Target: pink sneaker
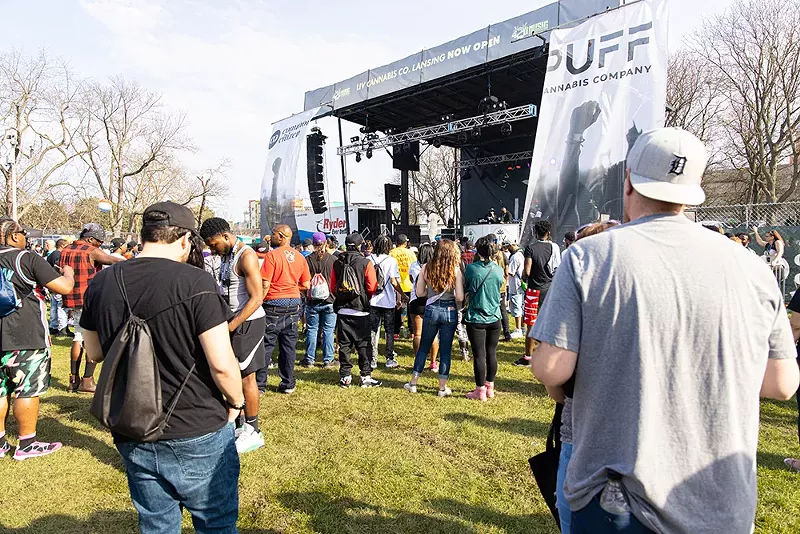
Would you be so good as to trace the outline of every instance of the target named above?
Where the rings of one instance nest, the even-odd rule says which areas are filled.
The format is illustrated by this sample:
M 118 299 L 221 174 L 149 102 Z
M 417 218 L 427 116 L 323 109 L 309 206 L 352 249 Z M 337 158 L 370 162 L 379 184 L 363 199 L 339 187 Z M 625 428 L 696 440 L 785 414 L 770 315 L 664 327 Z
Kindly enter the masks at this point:
M 2 448 L 1 446 L 0 449 L 0 458 L 7 456 L 5 455 L 11 452 L 11 447 L 9 443 L 7 442 L 6 441 Z
M 438 371 L 439 369 L 439 363 L 436 361 L 435 361 L 430 364 L 430 370 L 433 371 Z
M 486 393 L 486 397 L 489 398 L 495 398 L 494 382 L 485 382 Z
M 477 387 L 472 391 L 466 394 L 466 398 L 473 400 L 487 401 L 487 396 L 486 387 L 484 386 L 482 387 Z
M 16 460 L 21 461 L 26 459 L 39 457 L 48 455 L 57 451 L 62 447 L 62 443 L 59 442 L 47 443 L 36 441 L 24 449 L 16 448 L 13 458 Z

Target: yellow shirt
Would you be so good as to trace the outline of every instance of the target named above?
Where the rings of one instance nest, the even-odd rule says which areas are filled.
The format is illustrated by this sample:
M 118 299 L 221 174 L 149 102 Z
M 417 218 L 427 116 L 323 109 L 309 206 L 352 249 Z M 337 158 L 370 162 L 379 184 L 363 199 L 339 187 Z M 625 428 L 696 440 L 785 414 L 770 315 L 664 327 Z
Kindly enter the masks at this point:
M 394 258 L 397 261 L 399 270 L 401 290 L 405 293 L 410 293 L 412 289 L 412 283 L 409 276 L 409 269 L 412 264 L 417 261 L 416 255 L 412 251 L 405 247 L 396 247 L 390 252 L 390 256 Z

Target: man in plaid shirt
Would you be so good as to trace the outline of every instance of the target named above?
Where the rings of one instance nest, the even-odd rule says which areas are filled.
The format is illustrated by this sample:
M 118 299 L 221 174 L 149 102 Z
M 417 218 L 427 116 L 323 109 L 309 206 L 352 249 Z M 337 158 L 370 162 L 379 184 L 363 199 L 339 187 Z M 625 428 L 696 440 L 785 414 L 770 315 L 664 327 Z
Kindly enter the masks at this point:
M 99 266 L 111 264 L 125 260 L 106 253 L 99 248 L 105 240 L 105 229 L 98 223 L 89 223 L 84 226 L 78 239 L 63 249 L 59 263 L 60 267 L 69 266 L 73 269 L 75 282 L 73 291 L 63 296 L 63 307 L 72 311 L 74 322 L 74 334 L 71 352 L 71 364 L 69 384 L 69 391 L 93 393 L 95 389 L 93 374 L 96 365 L 87 361 L 83 378 L 79 380 L 80 363 L 83 351 L 83 332 L 79 324 L 83 305 L 84 294 L 90 282 L 97 271 Z

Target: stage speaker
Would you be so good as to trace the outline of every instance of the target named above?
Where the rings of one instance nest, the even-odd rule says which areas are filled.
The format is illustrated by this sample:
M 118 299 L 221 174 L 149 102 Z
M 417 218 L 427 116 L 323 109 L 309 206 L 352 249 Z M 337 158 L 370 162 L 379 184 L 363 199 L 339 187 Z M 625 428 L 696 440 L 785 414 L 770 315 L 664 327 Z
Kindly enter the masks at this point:
M 412 142 L 395 145 L 393 147 L 393 168 L 402 171 L 419 171 L 420 146 L 419 141 Z
M 391 203 L 398 203 L 402 201 L 401 192 L 401 186 L 393 184 L 385 184 L 384 188 L 385 190 L 385 198 L 386 202 Z
M 419 246 L 421 243 L 421 231 L 420 226 L 416 225 L 411 226 L 395 225 L 394 228 L 394 234 L 395 238 L 398 235 L 403 234 L 407 236 L 411 245 L 415 246 Z
M 449 239 L 455 241 L 456 237 L 456 229 L 454 228 L 442 228 L 441 231 L 441 235 L 442 239 Z
M 307 136 L 307 174 L 309 194 L 314 214 L 320 214 L 325 213 L 327 209 L 325 198 L 324 167 L 324 145 L 326 137 L 318 129 Z

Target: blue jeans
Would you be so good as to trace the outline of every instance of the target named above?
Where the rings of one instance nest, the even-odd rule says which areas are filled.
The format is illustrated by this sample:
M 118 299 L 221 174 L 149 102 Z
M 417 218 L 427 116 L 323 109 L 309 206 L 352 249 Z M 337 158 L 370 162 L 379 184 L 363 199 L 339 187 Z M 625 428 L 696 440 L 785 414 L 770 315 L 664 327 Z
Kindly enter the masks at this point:
M 323 365 L 334 361 L 334 332 L 336 324 L 336 316 L 332 304 L 322 303 L 315 304 L 307 303 L 305 309 L 305 314 L 307 331 L 306 338 L 306 351 L 305 362 L 312 363 L 315 361 L 319 327 L 322 326 L 322 345 Z
M 562 534 L 570 534 L 571 520 L 572 513 L 570 507 L 565 498 L 564 493 L 564 486 L 568 464 L 571 458 L 573 445 L 570 443 L 563 443 L 562 441 L 557 474 L 556 499 L 560 521 Z
M 49 327 L 53 330 L 61 330 L 67 327 L 68 319 L 66 311 L 63 307 L 63 299 L 62 295 L 51 293 L 50 298 L 50 316 Z
M 173 534 L 181 531 L 182 507 L 190 512 L 195 530 L 199 533 L 237 534 L 239 459 L 235 446 L 233 423 L 228 423 L 218 431 L 194 438 L 167 440 L 150 443 L 128 442 L 116 444 L 125 464 L 130 493 L 133 503 L 139 514 L 138 526 L 142 534 Z
M 572 513 L 571 524 L 571 534 L 609 534 L 614 533 L 637 534 L 648 534 L 652 532 L 639 521 L 632 513 L 618 514 L 612 514 L 605 511 L 600 505 L 600 494 L 597 494 L 587 506 L 580 510 Z
M 422 333 L 419 348 L 416 354 L 413 369 L 413 375 L 418 376 L 422 374 L 429 353 L 435 338 L 439 334 L 439 379 L 448 379 L 451 362 L 451 357 L 453 340 L 458 323 L 458 314 L 455 301 L 444 301 L 440 300 L 426 306 L 423 320 Z
M 298 322 L 300 309 L 300 305 L 288 306 L 273 306 L 265 303 L 263 307 L 266 314 L 266 328 L 264 340 L 267 366 L 257 371 L 256 376 L 258 387 L 261 392 L 266 390 L 268 374 L 267 369 L 272 360 L 272 353 L 277 344 L 278 347 L 278 366 L 280 381 L 278 391 L 294 389 L 296 385 L 294 370 L 296 355 L 296 347 L 298 339 Z

